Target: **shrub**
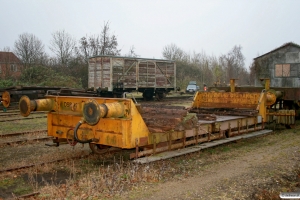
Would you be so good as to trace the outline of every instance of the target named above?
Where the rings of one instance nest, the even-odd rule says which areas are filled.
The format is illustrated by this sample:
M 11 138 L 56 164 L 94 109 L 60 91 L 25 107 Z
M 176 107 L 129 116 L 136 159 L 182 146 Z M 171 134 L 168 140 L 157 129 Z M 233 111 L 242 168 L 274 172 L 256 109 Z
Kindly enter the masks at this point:
M 23 71 L 20 79 L 20 83 L 23 85 L 27 85 L 46 86 L 68 87 L 75 88 L 82 88 L 81 81 L 80 79 L 78 80 L 74 77 L 57 72 L 55 72 L 52 68 L 48 67 L 40 66 L 33 66 L 35 67 L 30 67 L 26 69 Z

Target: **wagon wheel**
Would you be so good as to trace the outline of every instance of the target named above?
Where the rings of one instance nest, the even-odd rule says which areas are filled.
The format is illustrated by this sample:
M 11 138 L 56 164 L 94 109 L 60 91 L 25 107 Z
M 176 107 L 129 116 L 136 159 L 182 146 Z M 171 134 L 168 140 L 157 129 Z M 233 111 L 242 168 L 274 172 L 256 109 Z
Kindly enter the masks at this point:
M 105 152 L 102 150 L 107 149 L 108 151 L 109 146 L 98 144 L 93 143 L 89 143 L 89 146 L 93 153 L 98 154 L 102 154 Z
M 143 96 L 144 100 L 149 101 L 153 99 L 154 92 L 151 90 L 146 90 L 143 92 Z
M 159 101 L 165 98 L 166 97 L 166 93 L 162 92 L 158 93 L 156 93 L 156 99 Z
M 295 128 L 295 124 L 287 124 L 285 125 L 286 129 L 291 129 Z

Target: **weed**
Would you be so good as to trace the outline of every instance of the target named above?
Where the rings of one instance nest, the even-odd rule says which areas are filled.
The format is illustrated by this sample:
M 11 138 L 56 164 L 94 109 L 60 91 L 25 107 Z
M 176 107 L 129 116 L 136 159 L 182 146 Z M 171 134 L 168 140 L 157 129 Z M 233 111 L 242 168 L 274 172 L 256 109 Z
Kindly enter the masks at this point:
M 10 179 L 6 178 L 7 179 L 0 180 L 0 188 L 7 189 L 9 187 L 14 185 L 15 184 L 15 180 L 14 179 Z

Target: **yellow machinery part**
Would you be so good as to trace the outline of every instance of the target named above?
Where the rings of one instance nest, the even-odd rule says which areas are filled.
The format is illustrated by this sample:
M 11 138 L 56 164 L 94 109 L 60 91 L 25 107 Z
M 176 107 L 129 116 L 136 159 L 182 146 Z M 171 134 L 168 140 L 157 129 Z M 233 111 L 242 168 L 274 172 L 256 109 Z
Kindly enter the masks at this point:
M 10 93 L 8 91 L 4 91 L 2 94 L 2 96 L 1 101 L 4 107 L 7 108 L 9 107 L 10 103 Z
M 47 99 L 31 100 L 26 96 L 22 96 L 19 102 L 19 106 L 20 112 L 22 116 L 27 117 L 30 113 L 32 111 L 51 111 L 53 108 L 54 110 L 54 103 L 53 99 Z
M 195 109 L 206 108 L 212 108 L 216 109 L 221 108 L 227 108 L 238 109 L 242 110 L 247 109 L 257 110 L 259 115 L 265 120 L 266 120 L 266 94 L 265 92 L 259 93 L 252 93 L 232 92 L 197 92 L 194 97 L 191 108 Z
M 148 141 L 149 131 L 145 123 L 135 105 L 131 99 L 99 98 L 90 99 L 90 97 L 54 96 L 47 96 L 47 99 L 31 100 L 25 96 L 21 98 L 19 103 L 20 107 L 20 111 L 23 116 L 28 116 L 31 111 L 49 111 L 47 119 L 48 121 L 48 135 L 58 138 L 69 139 L 75 139 L 70 137 L 70 132 L 77 127 L 77 136 L 79 140 L 92 142 L 98 144 L 122 148 L 133 148 L 140 143 L 147 145 Z M 93 119 L 95 115 L 98 119 Z

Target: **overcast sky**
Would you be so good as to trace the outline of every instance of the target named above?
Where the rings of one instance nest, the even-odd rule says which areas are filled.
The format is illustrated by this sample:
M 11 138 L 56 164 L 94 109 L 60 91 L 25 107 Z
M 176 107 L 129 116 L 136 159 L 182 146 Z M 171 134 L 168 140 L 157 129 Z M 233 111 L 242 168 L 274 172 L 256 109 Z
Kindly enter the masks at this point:
M 109 21 L 111 34 L 116 34 L 122 56 L 128 52 L 131 46 L 135 47 L 135 52 L 143 58 L 162 58 L 162 51 L 164 47 L 173 43 L 183 50 L 191 54 L 204 52 L 208 55 L 220 56 L 222 54 L 226 54 L 236 45 L 242 46 L 242 52 L 245 57 L 245 67 L 248 68 L 254 58 L 270 51 L 288 42 L 300 43 L 300 29 L 299 25 L 300 15 L 300 0 L 29 0 L 28 0 L 0 0 L 0 50 L 6 47 L 14 48 L 14 43 L 20 34 L 27 33 L 33 34 L 41 40 L 45 46 L 45 50 L 50 54 L 49 45 L 52 38 L 51 34 L 57 31 L 64 30 L 71 35 L 78 41 L 81 37 L 100 34 L 105 22 Z

